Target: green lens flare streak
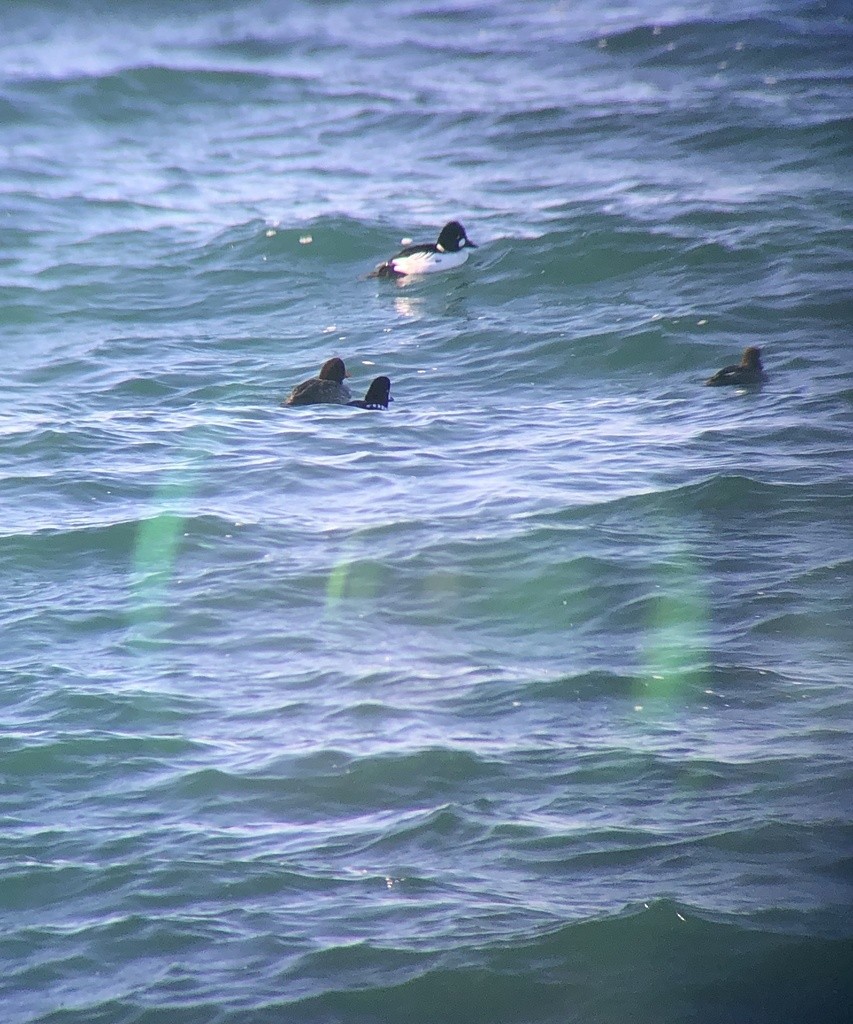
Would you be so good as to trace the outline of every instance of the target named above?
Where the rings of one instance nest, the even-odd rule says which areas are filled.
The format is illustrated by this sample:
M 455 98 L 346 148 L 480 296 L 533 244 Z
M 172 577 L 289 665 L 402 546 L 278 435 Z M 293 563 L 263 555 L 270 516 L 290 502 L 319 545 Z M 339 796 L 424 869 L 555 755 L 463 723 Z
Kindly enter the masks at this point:
M 677 699 L 684 686 L 693 678 L 704 660 L 705 650 L 704 636 L 708 620 L 708 603 L 707 592 L 698 567 L 688 550 L 683 547 L 673 553 L 664 566 L 659 585 L 660 592 L 652 602 L 649 617 L 647 641 L 644 653 L 646 684 L 643 693 L 645 699 L 658 702 Z
M 328 612 L 334 609 L 344 597 L 350 566 L 349 560 L 343 559 L 331 571 L 328 580 L 326 590 L 326 611 Z
M 371 598 L 379 591 L 381 584 L 382 569 L 377 563 L 356 557 L 356 552 L 359 546 L 351 541 L 344 545 L 344 549 L 338 562 L 331 570 L 326 584 L 326 614 L 334 612 L 345 598 Z
M 193 490 L 193 481 L 190 474 L 168 480 L 156 492 L 152 504 L 158 511 L 140 523 L 137 532 L 133 560 L 131 620 L 138 640 L 150 639 L 160 622 L 164 620 L 167 607 L 167 591 L 172 578 L 175 561 L 183 531 L 186 516 L 174 511 L 166 511 L 178 507 Z

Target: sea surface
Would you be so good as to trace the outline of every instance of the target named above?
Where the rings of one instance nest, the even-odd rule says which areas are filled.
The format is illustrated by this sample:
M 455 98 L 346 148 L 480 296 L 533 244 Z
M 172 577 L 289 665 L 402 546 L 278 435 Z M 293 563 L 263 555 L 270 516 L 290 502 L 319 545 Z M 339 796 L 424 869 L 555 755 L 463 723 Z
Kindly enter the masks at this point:
M 836 1024 L 853 1014 L 853 233 L 853 8 L 837 1 L 266 0 L 227 2 L 0 2 L 0 1020 L 12 1024 Z M 431 242 L 449 219 L 460 219 L 479 247 L 460 271 L 396 283 L 366 277 L 406 239 Z M 381 372 L 393 380 L 391 409 L 281 408 L 282 397 L 334 353 L 346 359 L 356 396 Z M 702 385 L 748 345 L 760 346 L 769 378 L 755 391 Z

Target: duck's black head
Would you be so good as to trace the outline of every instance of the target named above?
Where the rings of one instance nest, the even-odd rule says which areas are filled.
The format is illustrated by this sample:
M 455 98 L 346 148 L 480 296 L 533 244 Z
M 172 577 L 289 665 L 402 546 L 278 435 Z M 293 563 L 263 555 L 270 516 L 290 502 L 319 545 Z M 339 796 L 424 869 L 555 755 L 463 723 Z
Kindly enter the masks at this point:
M 387 408 L 389 403 L 393 400 L 390 395 L 391 382 L 388 376 L 379 376 L 372 381 L 365 395 L 364 402 L 365 406 L 373 406 Z
M 320 380 L 326 380 L 341 384 L 345 378 L 349 376 L 342 359 L 338 357 L 333 357 L 326 361 L 322 366 L 319 373 Z
M 457 252 L 466 247 L 476 248 L 477 247 L 467 236 L 464 228 L 459 222 L 453 221 L 445 225 L 438 238 L 437 243 L 438 247 L 446 252 Z

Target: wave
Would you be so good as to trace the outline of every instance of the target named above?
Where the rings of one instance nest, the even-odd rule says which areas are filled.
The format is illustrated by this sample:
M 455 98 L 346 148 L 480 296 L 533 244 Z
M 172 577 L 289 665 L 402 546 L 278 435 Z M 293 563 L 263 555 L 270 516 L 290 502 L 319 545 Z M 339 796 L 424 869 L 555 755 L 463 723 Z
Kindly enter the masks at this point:
M 569 525 L 591 519 L 599 520 L 602 514 L 620 515 L 633 513 L 650 516 L 671 516 L 684 518 L 688 513 L 704 513 L 724 519 L 738 516 L 779 515 L 808 518 L 814 515 L 815 508 L 819 506 L 823 515 L 836 514 L 843 519 L 849 500 L 848 482 L 834 478 L 821 483 L 773 482 L 737 473 L 711 475 L 698 482 L 669 488 L 665 487 L 641 494 L 616 497 L 610 501 L 576 505 L 561 511 L 533 516 L 531 520 L 550 526 Z
M 800 936 L 747 916 L 709 917 L 687 905 L 663 900 L 630 906 L 618 915 L 564 925 L 558 929 L 498 942 L 483 941 L 453 952 L 409 949 L 356 940 L 305 952 L 292 942 L 268 934 L 262 944 L 278 944 L 280 967 L 273 979 L 257 975 L 258 963 L 244 956 L 240 971 L 223 963 L 236 938 L 204 917 L 192 922 L 160 917 L 155 923 L 141 914 L 119 920 L 74 960 L 53 959 L 54 972 L 60 976 L 95 967 L 97 953 L 111 962 L 106 946 L 150 957 L 158 946 L 184 965 L 178 975 L 158 965 L 145 984 L 120 972 L 108 990 L 65 998 L 65 1008 L 27 1015 L 28 1022 L 117 1024 L 129 1020 L 160 1022 L 175 1016 L 200 1024 L 213 1016 L 223 1024 L 272 1024 L 285 1018 L 298 1024 L 323 1024 L 331 1020 L 373 1024 L 394 1020 L 433 1024 L 437 1010 L 446 1024 L 575 1024 L 631 1020 L 640 1024 L 681 1024 L 685 1021 L 814 1024 L 842 1024 L 853 992 L 848 965 L 853 949 L 850 938 Z M 63 946 L 75 949 L 84 935 L 64 937 Z M 37 928 L 29 939 L 40 944 Z M 27 999 L 33 1010 L 41 1000 Z
M 568 926 L 528 942 L 481 948 L 468 954 L 469 963 L 455 968 L 445 960 L 416 977 L 380 987 L 367 979 L 381 964 L 381 951 L 359 947 L 317 957 L 325 975 L 339 978 L 338 991 L 278 1005 L 290 1008 L 300 1021 L 319 1021 L 334 1016 L 356 1021 L 404 1020 L 427 1021 L 440 1004 L 444 1021 L 500 1021 L 551 1022 L 624 1020 L 658 1022 L 750 1020 L 760 1024 L 779 1021 L 842 1021 L 853 986 L 845 966 L 852 949 L 850 940 L 779 935 L 737 922 L 705 919 L 686 906 L 663 901 L 628 910 L 621 916 Z M 310 962 L 297 965 L 290 976 L 318 977 Z

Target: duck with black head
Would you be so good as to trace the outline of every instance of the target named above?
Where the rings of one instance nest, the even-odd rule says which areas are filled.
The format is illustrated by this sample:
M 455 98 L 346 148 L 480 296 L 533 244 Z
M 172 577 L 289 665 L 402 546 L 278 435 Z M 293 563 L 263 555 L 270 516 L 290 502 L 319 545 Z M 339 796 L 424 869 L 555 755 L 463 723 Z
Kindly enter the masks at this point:
M 390 395 L 391 383 L 389 377 L 383 375 L 375 378 L 371 383 L 365 395 L 364 399 L 347 402 L 349 406 L 372 410 L 382 410 L 387 409 L 389 404 L 393 399 Z
M 396 278 L 438 272 L 454 269 L 464 264 L 469 256 L 468 249 L 477 248 L 476 244 L 469 239 L 463 226 L 457 221 L 451 221 L 444 226 L 435 243 L 422 243 L 408 246 L 376 267 L 367 277 Z

